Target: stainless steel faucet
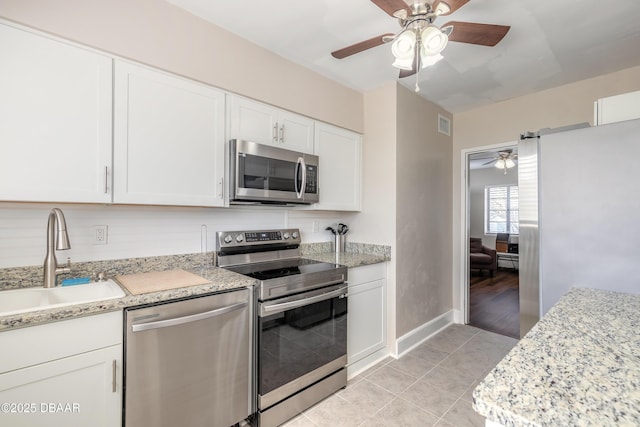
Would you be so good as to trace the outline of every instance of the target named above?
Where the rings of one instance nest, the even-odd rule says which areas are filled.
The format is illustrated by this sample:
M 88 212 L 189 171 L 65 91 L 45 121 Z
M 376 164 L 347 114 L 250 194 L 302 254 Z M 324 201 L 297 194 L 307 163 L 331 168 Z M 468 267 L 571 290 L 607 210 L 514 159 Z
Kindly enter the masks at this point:
M 66 228 L 66 222 L 63 212 L 57 208 L 53 208 L 49 214 L 47 228 L 47 250 L 44 262 L 44 281 L 43 286 L 46 288 L 56 287 L 56 274 L 66 273 L 70 272 L 70 260 L 65 267 L 58 267 L 57 260 L 55 254 L 55 249 L 60 250 L 67 250 L 71 248 Z M 54 240 L 56 246 L 54 250 Z

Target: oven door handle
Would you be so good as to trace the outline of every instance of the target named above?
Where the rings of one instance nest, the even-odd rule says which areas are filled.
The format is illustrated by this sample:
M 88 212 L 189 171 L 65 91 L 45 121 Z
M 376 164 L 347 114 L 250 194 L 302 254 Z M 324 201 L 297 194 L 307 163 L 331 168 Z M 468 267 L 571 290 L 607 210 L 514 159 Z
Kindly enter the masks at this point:
M 346 297 L 348 288 L 349 287 L 345 286 L 335 290 L 311 297 L 305 298 L 298 300 L 281 303 L 264 303 L 260 304 L 260 313 L 261 317 L 278 313 L 288 310 L 297 308 L 314 303 L 319 302 L 336 297 Z

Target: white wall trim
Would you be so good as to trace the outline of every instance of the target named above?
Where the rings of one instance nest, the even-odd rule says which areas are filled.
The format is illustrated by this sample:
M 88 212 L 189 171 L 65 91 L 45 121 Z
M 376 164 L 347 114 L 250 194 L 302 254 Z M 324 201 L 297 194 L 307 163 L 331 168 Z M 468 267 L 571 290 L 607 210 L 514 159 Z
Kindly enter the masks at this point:
M 464 320 L 462 311 L 458 309 L 453 309 L 453 323 L 460 324 L 464 324 Z
M 347 366 L 348 379 L 350 380 L 377 364 L 383 360 L 390 356 L 389 350 L 385 347 Z
M 453 323 L 454 311 L 451 310 L 443 314 L 418 327 L 399 338 L 396 342 L 396 352 L 398 359 L 422 343 L 436 333 Z

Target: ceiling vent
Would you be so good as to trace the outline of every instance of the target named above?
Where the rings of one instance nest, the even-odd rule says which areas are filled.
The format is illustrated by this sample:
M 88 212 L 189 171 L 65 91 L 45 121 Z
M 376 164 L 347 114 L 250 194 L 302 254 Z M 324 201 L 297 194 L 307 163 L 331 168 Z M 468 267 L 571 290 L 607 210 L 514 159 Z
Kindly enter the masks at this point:
M 450 119 L 446 117 L 439 114 L 438 115 L 438 132 L 444 134 L 448 136 L 451 136 L 451 123 Z

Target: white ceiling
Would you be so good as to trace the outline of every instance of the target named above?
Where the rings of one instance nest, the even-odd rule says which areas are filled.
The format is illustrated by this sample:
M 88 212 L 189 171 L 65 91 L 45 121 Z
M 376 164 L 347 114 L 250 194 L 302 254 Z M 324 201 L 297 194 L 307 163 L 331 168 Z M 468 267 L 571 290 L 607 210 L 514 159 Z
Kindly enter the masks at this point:
M 435 65 L 420 72 L 420 95 L 454 113 L 576 81 L 640 65 L 640 0 L 493 0 L 473 0 L 449 16 L 438 18 L 434 24 L 441 25 L 451 20 L 510 25 L 512 29 L 495 48 L 450 42 L 443 53 L 445 59 Z M 265 0 L 248 2 L 199 0 L 166 0 L 292 61 L 359 91 L 367 91 L 398 78 L 398 70 L 391 66 L 392 56 L 389 45 L 383 45 L 341 60 L 331 57 L 330 52 L 378 35 L 399 30 L 399 24 L 369 0 Z M 413 89 L 416 76 L 399 80 L 407 87 Z

